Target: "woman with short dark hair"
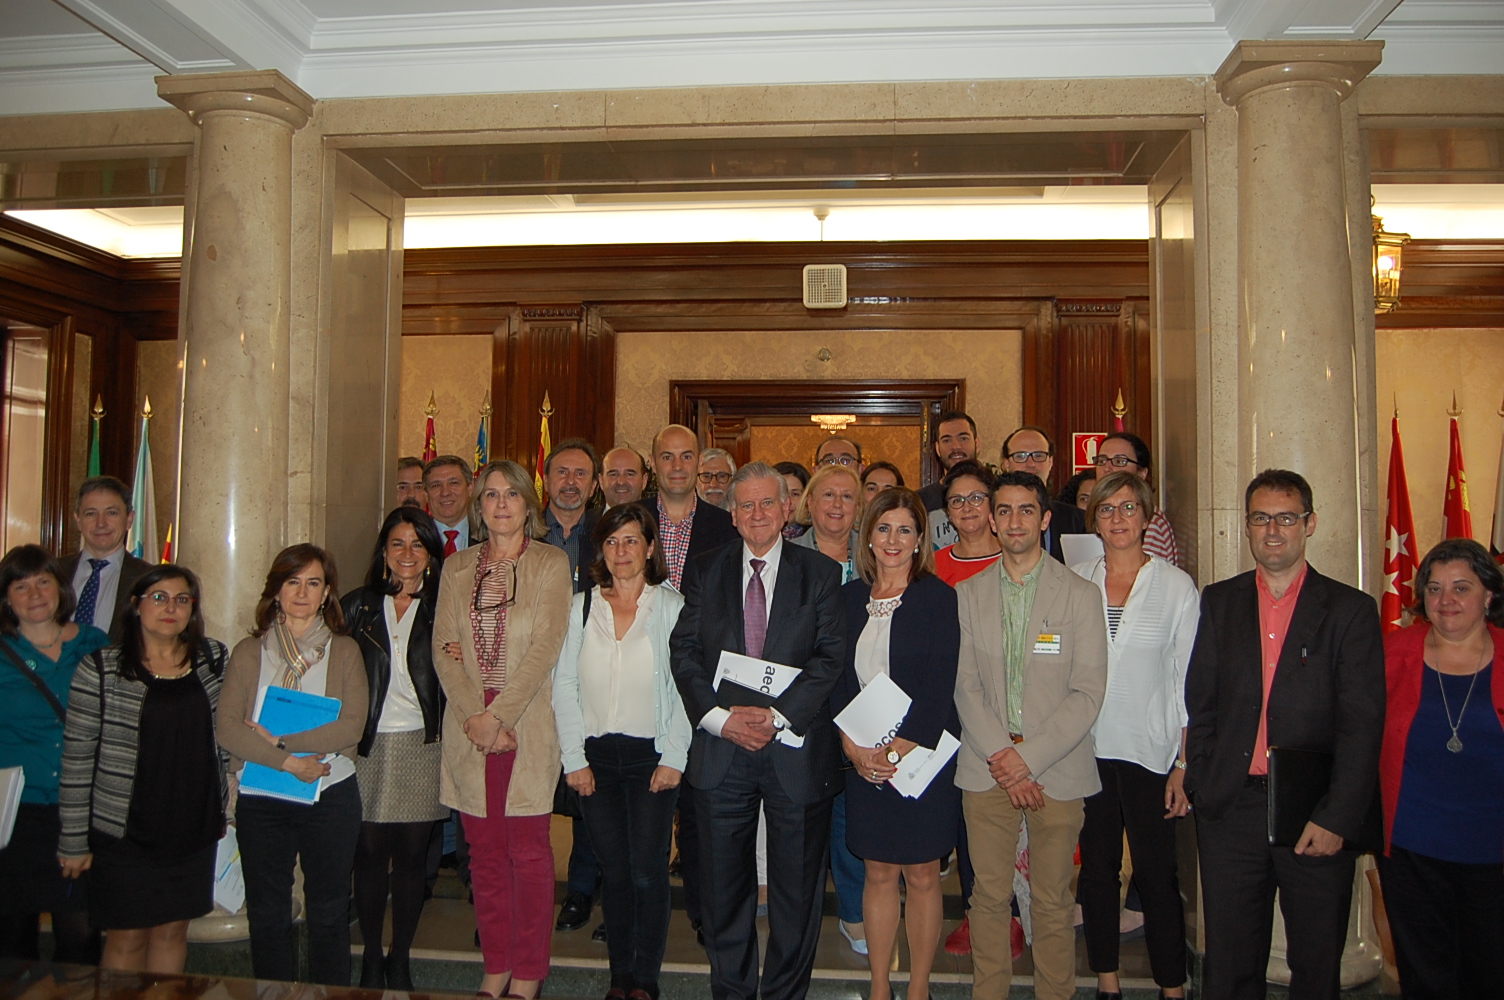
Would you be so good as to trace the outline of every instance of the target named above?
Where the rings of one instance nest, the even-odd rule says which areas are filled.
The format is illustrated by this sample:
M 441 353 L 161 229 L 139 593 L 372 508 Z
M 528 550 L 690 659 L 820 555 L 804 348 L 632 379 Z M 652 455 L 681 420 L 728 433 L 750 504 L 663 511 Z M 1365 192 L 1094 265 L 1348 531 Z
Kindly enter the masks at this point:
M 1385 635 L 1387 686 L 1386 716 L 1380 768 L 1386 851 L 1377 859 L 1403 996 L 1412 998 L 1496 996 L 1504 979 L 1504 728 L 1504 575 L 1481 545 L 1470 539 L 1447 539 L 1423 558 L 1414 579 L 1417 623 Z
M 608 509 L 594 530 L 597 555 L 589 573 L 598 586 L 574 597 L 566 640 L 553 676 L 554 709 L 565 779 L 580 796 L 584 818 L 603 871 L 602 903 L 611 976 L 607 1000 L 657 1000 L 670 913 L 670 889 L 667 862 L 675 808 L 693 731 L 670 669 L 668 640 L 684 602 L 678 593 L 664 584 L 668 574 L 653 516 L 640 505 L 625 505 Z
M 239 779 L 246 761 L 287 772 L 305 784 L 322 783 L 316 803 L 292 802 L 241 786 L 234 810 L 245 885 L 253 970 L 257 979 L 290 981 L 298 979 L 291 893 L 295 861 L 304 875 L 305 913 L 309 936 L 309 982 L 348 986 L 350 945 L 349 922 L 350 878 L 363 811 L 353 760 L 367 719 L 368 684 L 359 647 L 346 634 L 333 556 L 317 546 L 305 543 L 288 547 L 278 554 L 268 572 L 250 636 L 235 646 L 225 674 L 217 718 L 218 740 L 231 755 L 230 770 Z M 339 700 L 338 718 L 322 726 L 278 737 L 255 720 L 262 699 L 271 687 L 288 688 Z
M 212 910 L 217 844 L 224 830 L 228 796 L 227 757 L 215 743 L 214 718 L 227 656 L 225 645 L 204 636 L 198 579 L 185 567 L 169 564 L 150 568 L 133 585 L 121 620 L 121 641 L 92 657 L 74 674 L 61 777 L 62 835 L 57 856 L 67 878 L 90 872 L 89 908 L 92 925 L 107 931 L 101 966 L 124 971 L 181 974 L 186 957 L 188 923 Z
M 91 625 L 69 622 L 76 605 L 73 590 L 55 558 L 38 544 L 13 547 L 0 562 L 0 704 L 5 705 L 4 725 L 0 725 L 0 767 L 23 767 L 26 781 L 11 839 L 0 855 L 0 956 L 37 961 L 41 912 L 51 913 L 56 961 L 95 964 L 98 959 L 98 936 L 90 929 L 87 908 L 87 878 L 72 886 L 62 875 L 57 858 L 60 838 L 59 782 L 66 710 L 76 669 L 85 657 L 108 644 L 107 634 Z
M 865 499 L 868 503 L 880 491 L 896 486 L 901 487 L 906 485 L 901 472 L 893 463 L 880 459 L 867 466 L 860 479 Z
M 424 903 L 429 846 L 435 822 L 447 817 L 449 811 L 438 802 L 441 761 L 440 730 L 445 701 L 432 660 L 432 632 L 444 549 L 431 517 L 417 507 L 401 506 L 390 512 L 380 528 L 365 585 L 347 594 L 341 604 L 350 634 L 360 648 L 368 684 L 369 711 L 355 761 L 364 812 L 354 865 L 354 897 L 364 948 L 360 987 L 412 991 L 409 952 Z M 388 894 L 392 902 L 392 940 L 387 954 L 381 951 Z

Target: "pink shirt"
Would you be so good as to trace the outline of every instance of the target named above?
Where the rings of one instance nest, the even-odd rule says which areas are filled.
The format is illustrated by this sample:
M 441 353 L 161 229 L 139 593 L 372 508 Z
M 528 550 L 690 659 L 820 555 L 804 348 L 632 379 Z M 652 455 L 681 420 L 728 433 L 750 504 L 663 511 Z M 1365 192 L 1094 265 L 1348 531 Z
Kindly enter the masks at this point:
M 1267 710 L 1270 691 L 1289 627 L 1309 565 L 1304 565 L 1280 599 L 1275 599 L 1267 586 L 1261 569 L 1255 572 L 1259 607 L 1263 698 L 1257 735 L 1249 773 L 1253 775 L 1268 775 L 1267 753 L 1268 749 Z

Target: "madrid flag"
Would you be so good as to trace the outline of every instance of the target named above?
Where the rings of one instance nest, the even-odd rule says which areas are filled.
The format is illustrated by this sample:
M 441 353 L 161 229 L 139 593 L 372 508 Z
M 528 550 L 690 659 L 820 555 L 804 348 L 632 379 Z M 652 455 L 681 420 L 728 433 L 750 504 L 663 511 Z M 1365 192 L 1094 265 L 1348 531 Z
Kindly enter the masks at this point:
M 1473 538 L 1470 510 L 1457 416 L 1452 416 L 1450 426 L 1450 448 L 1443 513 L 1443 539 L 1454 538 Z
M 1380 602 L 1381 622 L 1384 631 L 1392 631 L 1402 627 L 1404 611 L 1414 603 L 1413 583 L 1416 565 L 1413 521 L 1397 414 L 1392 420 L 1392 443 L 1389 461 L 1384 570 L 1385 586 Z

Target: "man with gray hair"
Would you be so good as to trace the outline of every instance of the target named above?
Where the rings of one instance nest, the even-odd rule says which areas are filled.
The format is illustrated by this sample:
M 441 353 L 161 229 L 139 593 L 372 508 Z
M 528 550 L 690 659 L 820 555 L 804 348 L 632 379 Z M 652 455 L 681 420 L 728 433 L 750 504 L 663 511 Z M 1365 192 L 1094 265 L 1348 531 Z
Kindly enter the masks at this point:
M 702 450 L 699 457 L 698 492 L 701 499 L 724 510 L 729 510 L 728 491 L 729 482 L 737 470 L 736 462 L 729 452 L 719 447 L 713 447 Z
M 695 731 L 685 777 L 691 787 L 698 821 L 703 929 L 715 998 L 749 1000 L 759 997 L 756 845 L 759 810 L 766 816 L 769 890 L 768 937 L 760 994 L 766 1000 L 801 1000 L 807 993 L 820 929 L 832 800 L 839 788 L 839 745 L 828 703 L 846 656 L 839 565 L 814 550 L 785 544 L 782 537 L 788 484 L 766 463 L 752 462 L 731 477 L 728 494 L 739 540 L 691 560 L 684 576 L 684 607 L 670 640 L 670 664 Z M 797 677 L 776 697 L 728 680 L 714 686 L 721 657 L 729 652 L 798 669 Z

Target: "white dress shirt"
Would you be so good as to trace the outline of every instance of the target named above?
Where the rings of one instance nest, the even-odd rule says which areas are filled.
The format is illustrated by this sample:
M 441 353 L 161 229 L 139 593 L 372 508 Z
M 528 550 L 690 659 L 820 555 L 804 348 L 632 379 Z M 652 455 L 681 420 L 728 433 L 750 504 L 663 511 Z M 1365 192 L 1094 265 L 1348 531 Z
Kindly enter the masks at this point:
M 766 597 L 765 610 L 770 616 L 774 601 L 774 594 L 784 540 L 780 535 L 765 556 L 755 556 L 744 541 L 741 558 L 742 580 L 741 595 L 745 611 L 746 592 L 754 571 L 750 561 L 756 557 L 766 563 L 760 570 Z M 719 738 L 724 723 L 730 716 L 730 710 L 717 706 L 710 709 L 700 721 L 699 726 Z M 786 720 L 774 710 L 774 718 L 786 726 Z
M 640 595 L 633 621 L 621 639 L 617 640 L 614 609 L 597 588 L 594 596 L 578 659 L 580 700 L 587 738 L 611 733 L 650 739 L 657 738 L 657 688 L 655 680 L 655 655 L 647 628 L 658 594 L 657 588 L 649 586 Z
M 415 597 L 400 618 L 397 614 L 394 597 L 389 595 L 384 598 L 384 621 L 389 643 L 389 680 L 377 728 L 378 733 L 407 732 L 424 729 L 424 721 L 416 690 L 407 667 L 407 651 L 419 604 Z
M 105 558 L 108 565 L 101 570 L 92 621 L 88 622 L 103 631 L 109 632 L 114 612 L 126 549 L 122 546 Z M 91 557 L 86 549 L 80 552 L 78 564 L 72 581 L 75 597 L 82 594 L 83 588 L 92 574 L 93 568 L 89 561 Z

